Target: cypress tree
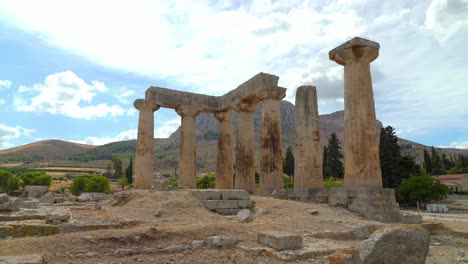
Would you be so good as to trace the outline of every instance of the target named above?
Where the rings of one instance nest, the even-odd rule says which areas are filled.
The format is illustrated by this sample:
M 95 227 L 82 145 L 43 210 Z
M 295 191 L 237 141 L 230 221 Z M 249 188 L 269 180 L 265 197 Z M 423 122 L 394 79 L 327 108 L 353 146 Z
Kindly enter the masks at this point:
M 339 178 L 343 178 L 344 177 L 344 173 L 343 164 L 341 160 L 343 157 L 343 155 L 340 150 L 341 150 L 340 142 L 336 135 L 336 133 L 332 133 L 329 138 L 328 141 L 328 150 L 327 154 L 328 158 L 327 164 L 328 169 L 329 177 Z
M 442 168 L 442 160 L 437 150 L 433 147 L 431 147 L 431 151 L 432 167 L 432 174 L 435 175 L 441 175 L 445 174 Z
M 131 157 L 129 164 L 125 170 L 125 175 L 127 179 L 128 183 L 128 184 L 132 184 L 133 180 L 132 178 L 133 172 L 133 160 Z
M 379 149 L 380 165 L 382 174 L 383 186 L 385 188 L 394 188 L 398 187 L 403 179 L 402 174 L 402 167 L 401 169 L 402 162 L 400 148 L 397 142 L 398 139 L 396 135 L 393 127 L 389 126 L 381 129 L 379 145 Z
M 323 161 L 322 165 L 323 175 L 324 178 L 328 178 L 330 177 L 329 173 L 328 164 L 328 147 L 326 146 L 324 146 L 323 153 Z
M 294 175 L 294 168 L 295 158 L 291 146 L 289 146 L 286 151 L 285 157 L 283 161 L 283 173 L 284 173 L 290 177 Z
M 423 152 L 424 158 L 424 162 L 423 164 L 424 168 L 428 174 L 432 174 L 432 163 L 431 158 L 428 152 L 424 149 Z

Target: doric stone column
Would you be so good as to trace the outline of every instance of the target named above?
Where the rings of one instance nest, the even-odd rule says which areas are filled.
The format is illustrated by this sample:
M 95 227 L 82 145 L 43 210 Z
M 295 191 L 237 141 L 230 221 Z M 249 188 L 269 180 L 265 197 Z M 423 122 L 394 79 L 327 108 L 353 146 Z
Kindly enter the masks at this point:
M 316 86 L 301 86 L 296 90 L 295 111 L 295 153 L 294 186 L 295 189 L 311 188 L 322 188 L 323 186 L 322 155 L 320 143 L 319 126 L 319 121 Z
M 235 180 L 234 187 L 237 189 L 243 189 L 252 194 L 255 190 L 255 172 L 254 149 L 254 135 L 253 112 L 257 109 L 258 100 L 251 100 L 253 101 L 243 102 L 235 106 L 235 109 L 238 113 L 237 144 L 236 142 L 236 161 Z
M 134 175 L 135 179 L 134 184 L 135 188 L 151 188 L 153 182 L 154 160 L 154 120 L 153 113 L 160 107 L 142 99 L 137 99 L 134 103 L 134 107 L 139 110 L 139 118 L 137 140 Z
M 215 118 L 219 120 L 219 129 L 218 136 L 217 155 L 216 178 L 216 189 L 233 189 L 233 177 L 232 144 L 232 135 L 233 131 L 232 124 L 232 110 L 225 111 L 217 112 L 214 114 Z
M 191 188 L 196 188 L 196 146 L 195 123 L 195 118 L 199 111 L 198 109 L 176 109 L 177 114 L 181 116 L 181 138 L 180 143 L 179 166 L 179 185 L 184 187 Z
M 378 146 L 379 144 L 376 132 L 376 119 L 370 68 L 370 63 L 378 57 L 379 51 L 379 43 L 356 37 L 330 51 L 329 54 L 330 59 L 344 66 L 344 127 L 345 131 L 344 146 L 344 153 L 345 175 L 344 181 L 345 187 L 382 187 L 382 180 L 380 166 Z
M 267 97 L 262 97 L 261 132 L 260 157 L 260 165 L 261 169 L 260 176 L 260 189 L 262 194 L 266 195 L 270 195 L 275 188 L 283 188 L 283 167 L 281 131 L 281 118 L 280 109 L 281 99 L 285 97 L 285 93 L 279 92 L 277 93 L 269 93 Z

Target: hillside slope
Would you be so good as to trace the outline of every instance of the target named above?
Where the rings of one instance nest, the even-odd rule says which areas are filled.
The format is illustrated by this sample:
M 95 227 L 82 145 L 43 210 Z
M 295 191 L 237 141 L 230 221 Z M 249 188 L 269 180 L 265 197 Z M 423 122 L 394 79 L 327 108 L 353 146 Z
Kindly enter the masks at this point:
M 63 159 L 75 154 L 82 153 L 88 150 L 96 148 L 96 146 L 77 143 L 64 141 L 60 140 L 50 139 L 52 140 L 45 140 L 32 143 L 8 149 L 4 150 L 0 150 L 0 160 L 10 157 L 18 156 L 35 157 L 42 160 L 50 160 Z

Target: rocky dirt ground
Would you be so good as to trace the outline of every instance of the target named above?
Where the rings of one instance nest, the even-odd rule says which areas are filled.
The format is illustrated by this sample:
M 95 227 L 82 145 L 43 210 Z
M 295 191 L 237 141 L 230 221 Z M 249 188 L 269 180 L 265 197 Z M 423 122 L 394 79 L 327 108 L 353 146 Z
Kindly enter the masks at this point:
M 355 246 L 383 223 L 367 220 L 347 210 L 323 204 L 308 203 L 263 197 L 251 196 L 255 203 L 255 220 L 251 223 L 240 223 L 235 217 L 218 215 L 209 211 L 186 190 L 174 191 L 158 191 L 134 190 L 128 191 L 118 199 L 113 198 L 99 202 L 100 207 L 92 204 L 66 203 L 60 206 L 71 208 L 72 221 L 84 221 L 90 223 L 135 223 L 124 228 L 65 233 L 49 236 L 14 238 L 8 237 L 0 240 L 0 264 L 3 256 L 18 256 L 29 257 L 33 260 L 42 259 L 44 263 L 283 263 L 287 260 L 296 263 L 327 263 L 326 256 L 338 250 Z M 468 255 L 468 214 L 462 212 L 452 216 L 423 213 L 424 223 L 441 223 L 458 232 L 456 237 L 446 230 L 432 236 L 429 254 L 426 263 L 456 263 L 457 251 L 463 251 Z M 256 243 L 258 232 L 271 230 L 286 231 L 302 235 L 305 250 L 276 252 L 263 247 Z M 221 243 L 213 243 L 213 236 L 236 238 L 232 240 L 226 239 Z M 312 215 L 307 210 L 317 210 L 318 214 Z

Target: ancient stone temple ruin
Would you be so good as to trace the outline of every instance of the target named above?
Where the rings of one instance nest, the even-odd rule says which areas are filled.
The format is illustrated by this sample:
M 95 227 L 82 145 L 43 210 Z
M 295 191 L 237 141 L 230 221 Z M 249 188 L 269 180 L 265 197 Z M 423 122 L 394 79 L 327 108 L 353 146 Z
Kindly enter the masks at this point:
M 195 188 L 196 173 L 195 118 L 199 112 L 212 113 L 220 122 L 219 128 L 216 178 L 216 187 L 227 189 L 233 188 L 246 190 L 252 194 L 255 190 L 254 130 L 253 121 L 253 114 L 260 102 L 262 102 L 261 168 L 260 190 L 264 193 L 268 193 L 277 188 L 281 188 L 283 184 L 281 138 L 280 101 L 285 95 L 286 89 L 278 86 L 278 77 L 270 74 L 261 73 L 256 75 L 235 89 L 222 96 L 211 96 L 167 89 L 158 87 L 151 87 L 146 91 L 145 99 L 139 99 L 134 102 L 134 106 L 140 110 L 135 163 L 135 187 L 149 188 L 153 184 L 154 144 L 154 124 L 153 113 L 161 107 L 173 108 L 181 117 L 181 129 L 182 127 L 179 161 L 179 184 L 184 187 Z M 232 111 L 236 111 L 238 115 L 238 129 L 235 152 L 235 162 L 232 155 L 233 144 Z M 235 163 L 236 171 L 232 171 Z
M 212 113 L 219 122 L 219 127 L 217 151 L 216 188 L 225 189 L 243 189 L 251 193 L 255 193 L 254 127 L 252 115 L 262 101 L 260 156 L 260 194 L 271 195 L 273 191 L 283 188 L 281 124 L 280 113 L 280 101 L 285 95 L 286 89 L 278 86 L 279 77 L 261 72 L 223 96 L 209 96 L 151 86 L 146 92 L 145 99 L 137 99 L 133 105 L 140 110 L 135 165 L 135 187 L 150 188 L 153 183 L 154 149 L 154 126 L 153 113 L 161 107 L 173 108 L 181 117 L 182 129 L 179 162 L 179 184 L 184 187 L 195 188 L 196 172 L 195 129 L 195 117 L 199 112 Z M 344 149 L 345 169 L 344 188 L 323 189 L 322 156 L 320 143 L 317 96 L 316 86 L 302 86 L 297 89 L 296 98 L 296 115 L 295 181 L 293 190 L 285 190 L 286 197 L 310 201 L 323 202 L 346 207 L 367 217 L 382 221 L 397 221 L 400 216 L 393 189 L 383 189 L 378 149 L 378 139 L 376 131 L 376 119 L 370 68 L 370 63 L 378 57 L 379 49 L 378 43 L 356 37 L 329 52 L 330 59 L 344 66 L 344 122 L 345 132 Z M 234 156 L 233 152 L 233 138 L 232 111 L 236 111 L 238 116 L 237 137 Z

